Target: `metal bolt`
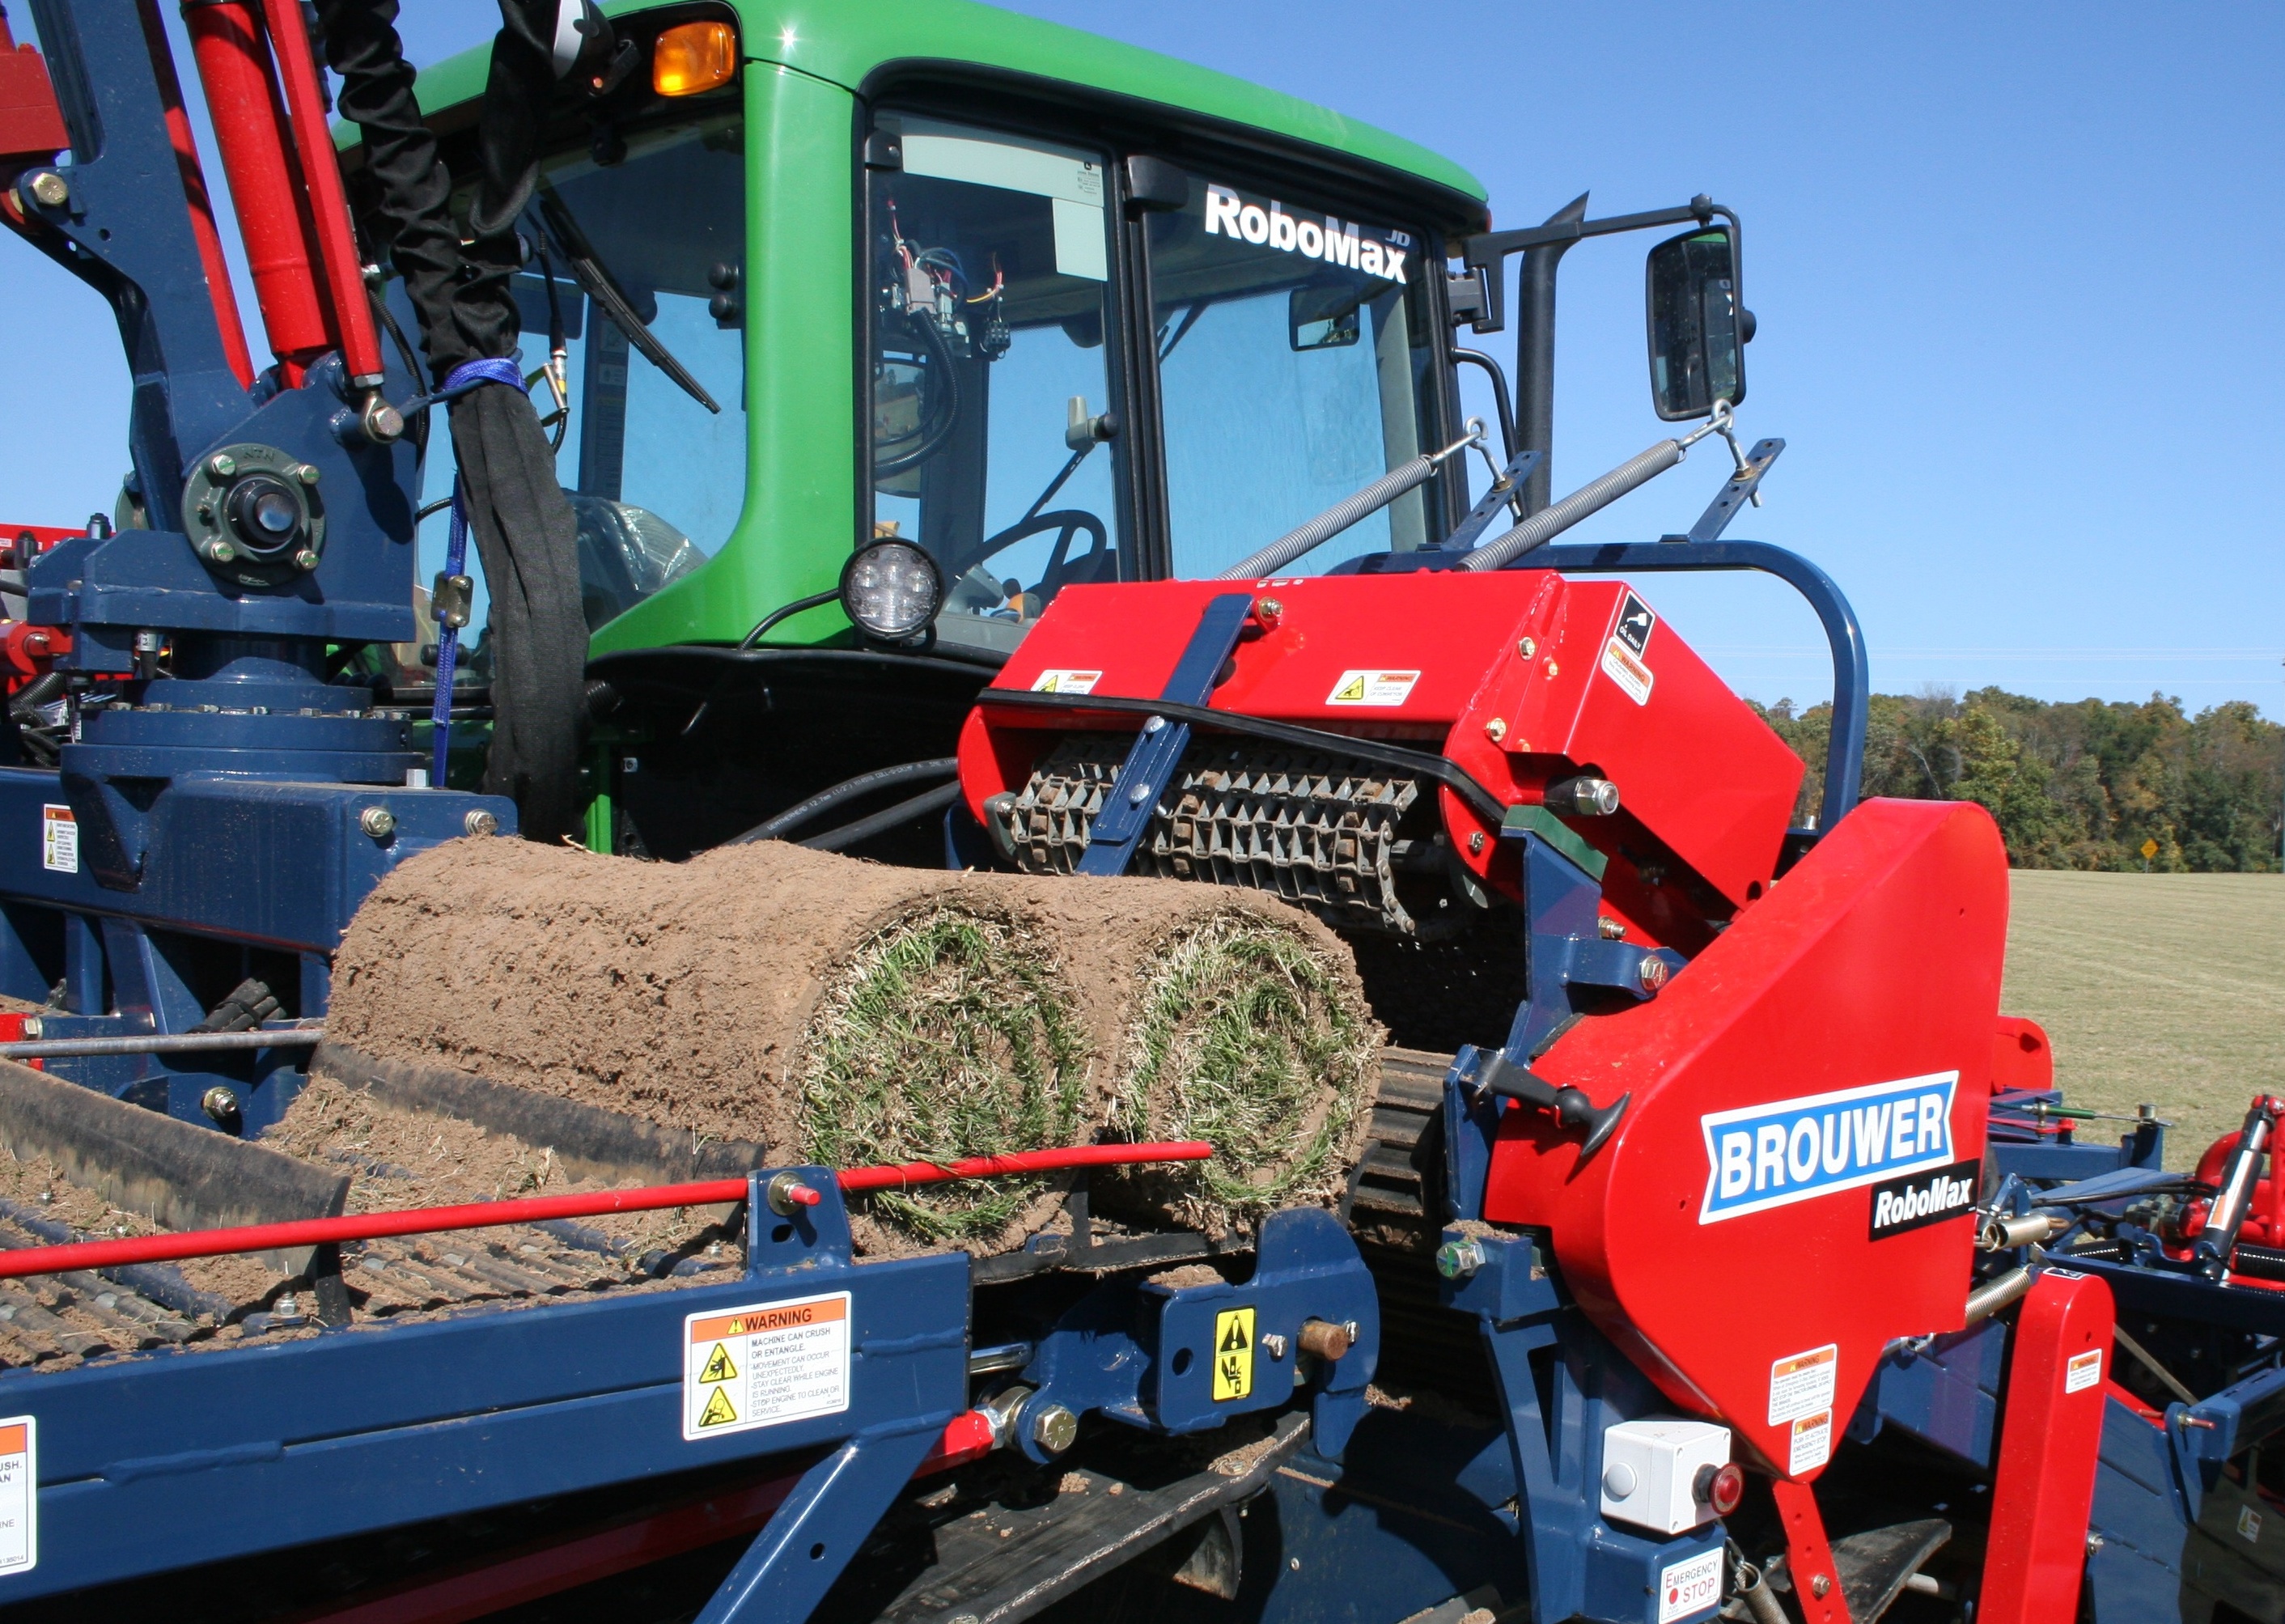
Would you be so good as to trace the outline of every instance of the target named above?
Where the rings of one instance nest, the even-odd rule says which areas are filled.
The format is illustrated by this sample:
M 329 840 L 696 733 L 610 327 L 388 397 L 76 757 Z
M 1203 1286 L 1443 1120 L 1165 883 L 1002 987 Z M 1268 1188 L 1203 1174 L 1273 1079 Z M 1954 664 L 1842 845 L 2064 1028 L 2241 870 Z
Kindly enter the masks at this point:
M 1128 798 L 1131 804 L 1141 805 L 1151 797 L 1152 787 L 1147 782 L 1138 782 L 1129 790 Z
M 1275 625 L 1283 615 L 1283 601 L 1274 598 L 1263 598 L 1256 603 L 1256 616 L 1265 626 Z
M 1832 1588 L 1832 1581 L 1829 1576 L 1819 1573 L 1813 1576 L 1810 1587 L 1813 1596 L 1820 1599 L 1828 1595 Z
M 1288 1341 L 1285 1337 L 1274 1333 L 1265 1333 L 1260 1339 L 1262 1347 L 1273 1361 L 1283 1361 L 1288 1350 Z
M 216 478 L 230 478 L 237 472 L 237 465 L 234 459 L 228 454 L 217 452 L 208 459 L 208 472 Z
M 306 485 L 314 486 L 319 482 L 321 476 L 321 470 L 315 466 L 304 463 L 299 466 L 294 471 L 294 477 Z
M 499 827 L 497 816 L 487 810 L 475 809 L 468 812 L 463 820 L 464 832 L 470 836 L 487 836 L 496 834 Z
M 2106 1542 L 2101 1534 L 2090 1533 L 2086 1538 L 2085 1548 L 2090 1556 L 2104 1549 Z
M 1559 675 L 1559 668 L 1557 661 L 1551 657 L 1545 661 L 1543 669 L 1546 677 L 1551 679 Z
M 392 812 L 384 806 L 369 806 L 359 814 L 359 826 L 363 832 L 375 839 L 385 839 L 394 832 L 397 821 Z
M 1163 716 L 1152 715 L 1146 719 L 1142 729 L 1145 734 L 1154 735 L 1162 731 L 1166 724 Z
M 1653 955 L 1647 955 L 1638 962 L 1637 972 L 1638 983 L 1645 992 L 1656 992 L 1669 978 L 1669 968 L 1664 961 Z
M 1610 940 L 1624 939 L 1627 926 L 1621 922 L 1607 916 L 1598 917 L 1598 934 L 1602 939 Z
M 207 554 L 211 561 L 217 563 L 226 563 L 234 560 L 238 553 L 232 544 L 224 541 L 216 541 L 208 548 Z
M 1535 639 L 1527 636 L 1519 639 L 1517 647 L 1519 658 L 1528 661 L 1535 656 L 1536 650 Z
M 234 1091 L 225 1087 L 216 1086 L 207 1090 L 201 1099 L 201 1108 L 209 1118 L 219 1124 L 226 1124 L 237 1118 L 240 1111 L 239 1098 Z
M 1486 845 L 1486 836 L 1480 829 L 1471 833 L 1468 843 L 1468 848 L 1471 855 L 1480 855 Z
M 304 572 L 314 570 L 319 563 L 319 556 L 315 551 L 305 548 L 295 553 L 294 561 L 297 568 Z
M 1439 1275 L 1448 1279 L 1457 1281 L 1469 1277 L 1485 1264 L 1487 1256 L 1480 1242 L 1472 1236 L 1446 1242 L 1440 1246 L 1434 1258 Z
M 1076 1440 L 1077 1416 L 1062 1404 L 1050 1402 L 1029 1415 L 1026 1419 L 1027 1432 L 1032 1441 L 1042 1451 L 1051 1455 L 1059 1455 L 1070 1448 Z
M 273 1318 L 280 1322 L 298 1322 L 302 1316 L 297 1294 L 289 1291 L 281 1294 L 277 1299 L 272 1314 Z
M 1503 718 L 1493 718 L 1485 725 L 1484 731 L 1487 737 L 1496 743 L 1504 739 L 1507 730 L 1507 725 Z
M 30 191 L 35 200 L 42 205 L 50 208 L 60 208 L 69 200 L 70 192 L 68 184 L 61 175 L 52 170 L 44 170 L 35 175 L 30 180 Z
M 770 1208 L 781 1216 L 792 1216 L 800 1208 L 818 1206 L 822 1202 L 821 1195 L 794 1173 L 784 1172 L 773 1176 L 766 1189 L 766 1198 Z
M 22 1031 L 24 1038 L 30 1040 L 37 1039 L 43 1035 L 43 1024 L 40 1016 L 33 1016 L 26 1019 L 23 1024 Z

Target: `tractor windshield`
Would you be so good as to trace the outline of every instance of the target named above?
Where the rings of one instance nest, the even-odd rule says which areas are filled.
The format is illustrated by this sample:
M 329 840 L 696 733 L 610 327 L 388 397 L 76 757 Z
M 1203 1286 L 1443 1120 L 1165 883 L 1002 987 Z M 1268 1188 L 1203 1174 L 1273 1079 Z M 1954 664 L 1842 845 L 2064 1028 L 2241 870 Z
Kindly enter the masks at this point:
M 866 294 L 872 332 L 869 429 L 875 532 L 918 541 L 938 561 L 948 589 L 938 633 L 948 640 L 996 651 L 1010 649 L 1064 584 L 1119 579 L 1121 548 L 1114 479 L 1120 451 L 1105 346 L 1111 274 L 1103 154 L 913 116 L 883 114 L 876 125 L 876 150 L 893 140 L 898 165 L 871 170 Z
M 1178 578 L 1211 577 L 1422 452 L 1435 373 L 1422 280 L 1433 269 L 1414 236 L 1319 208 L 1194 177 L 1184 209 L 1150 216 L 1150 247 L 1173 572 Z M 1433 539 L 1433 487 L 1415 490 L 1301 560 L 1297 569 L 1313 573 L 1365 552 L 1416 550 Z

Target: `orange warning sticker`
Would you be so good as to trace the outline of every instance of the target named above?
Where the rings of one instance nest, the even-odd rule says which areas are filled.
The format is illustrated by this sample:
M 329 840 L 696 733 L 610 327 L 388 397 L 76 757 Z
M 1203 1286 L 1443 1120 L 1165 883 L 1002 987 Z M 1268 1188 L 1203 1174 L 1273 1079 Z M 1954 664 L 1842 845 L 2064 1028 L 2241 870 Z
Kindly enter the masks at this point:
M 850 1404 L 850 1294 L 846 1291 L 687 1316 L 685 1322 L 683 1437 L 694 1440 L 844 1411 Z
M 31 1570 L 36 1565 L 36 1422 L 32 1416 L 0 1419 L 0 1579 Z

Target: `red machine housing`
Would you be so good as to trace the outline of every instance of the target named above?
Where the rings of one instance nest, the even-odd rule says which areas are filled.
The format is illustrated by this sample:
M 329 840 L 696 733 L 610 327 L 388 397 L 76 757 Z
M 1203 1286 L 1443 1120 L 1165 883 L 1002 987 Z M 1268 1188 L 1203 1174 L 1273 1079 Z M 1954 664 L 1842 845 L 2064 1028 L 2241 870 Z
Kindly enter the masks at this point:
M 1158 698 L 1210 600 L 1232 590 L 1254 592 L 1254 613 L 1209 708 L 1440 751 L 1509 806 L 1540 803 L 1549 782 L 1587 773 L 1617 782 L 1623 802 L 1617 815 L 1572 819 L 1571 827 L 1611 859 L 1604 882 L 1606 911 L 1629 926 L 1630 940 L 1694 953 L 1772 883 L 1804 767 L 1797 757 L 1649 608 L 1638 591 L 1616 581 L 1572 581 L 1548 570 L 1276 579 L 1242 584 L 1202 580 L 1070 587 L 1060 592 L 969 717 L 958 748 L 962 784 L 971 812 L 1002 790 L 1020 790 L 1055 737 L 1080 729 L 1133 731 L 1132 715 L 994 707 L 994 692 L 1044 688 L 1135 698 Z M 1454 851 L 1489 888 L 1512 898 L 1519 892 L 1512 846 L 1450 788 L 1441 789 L 1441 820 Z

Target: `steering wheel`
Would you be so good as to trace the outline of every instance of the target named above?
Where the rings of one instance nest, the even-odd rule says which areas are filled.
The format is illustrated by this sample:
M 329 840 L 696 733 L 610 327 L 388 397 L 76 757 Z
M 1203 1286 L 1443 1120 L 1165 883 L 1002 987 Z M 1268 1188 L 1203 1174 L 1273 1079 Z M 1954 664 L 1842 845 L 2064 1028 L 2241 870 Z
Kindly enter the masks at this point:
M 1071 578 L 1092 579 L 1093 570 L 1111 552 L 1106 526 L 1099 517 L 1083 510 L 1054 510 L 1032 515 L 986 539 L 976 556 L 978 566 L 1001 550 L 1028 537 L 1050 531 L 1059 532 L 1043 571 L 1037 592 L 1042 608 Z M 1068 560 L 1073 537 L 1083 530 L 1092 538 L 1090 547 L 1076 561 Z

